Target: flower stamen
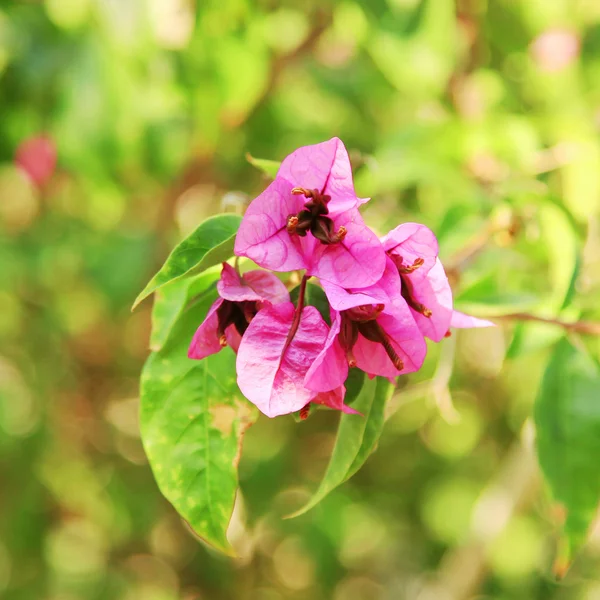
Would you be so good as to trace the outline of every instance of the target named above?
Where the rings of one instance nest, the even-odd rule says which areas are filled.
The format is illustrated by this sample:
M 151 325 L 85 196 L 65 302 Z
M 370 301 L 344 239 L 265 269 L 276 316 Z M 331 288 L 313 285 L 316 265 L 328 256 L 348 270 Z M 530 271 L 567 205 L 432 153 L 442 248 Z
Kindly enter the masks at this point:
M 400 256 L 400 260 L 396 262 L 399 273 L 404 274 L 409 274 L 413 272 L 417 269 L 424 264 L 424 259 L 419 257 L 414 261 L 412 265 L 405 265 L 402 263 L 402 259 Z
M 298 216 L 293 215 L 289 215 L 287 219 L 286 226 L 286 230 L 291 234 L 296 233 L 296 230 L 299 220 Z
M 410 307 L 417 312 L 429 319 L 432 315 L 432 311 L 421 303 L 416 300 L 414 296 L 414 288 L 410 278 L 401 274 L 401 280 L 402 284 L 401 291 L 401 295 Z

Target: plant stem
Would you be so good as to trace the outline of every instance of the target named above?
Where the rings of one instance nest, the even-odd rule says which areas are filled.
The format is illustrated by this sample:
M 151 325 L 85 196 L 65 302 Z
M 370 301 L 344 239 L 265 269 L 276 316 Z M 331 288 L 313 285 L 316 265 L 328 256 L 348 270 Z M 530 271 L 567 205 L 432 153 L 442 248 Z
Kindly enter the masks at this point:
M 569 331 L 579 333 L 600 336 L 600 323 L 596 322 L 582 321 L 570 323 L 554 318 L 547 318 L 538 316 L 528 313 L 521 312 L 493 317 L 489 317 L 498 320 L 502 319 L 507 320 L 538 322 L 549 324 L 561 327 Z
M 282 354 L 283 355 L 292 341 L 298 329 L 300 323 L 302 311 L 304 306 L 306 287 L 308 280 L 311 276 L 305 274 L 302 278 L 300 285 L 300 289 L 297 303 L 291 327 L 286 340 Z

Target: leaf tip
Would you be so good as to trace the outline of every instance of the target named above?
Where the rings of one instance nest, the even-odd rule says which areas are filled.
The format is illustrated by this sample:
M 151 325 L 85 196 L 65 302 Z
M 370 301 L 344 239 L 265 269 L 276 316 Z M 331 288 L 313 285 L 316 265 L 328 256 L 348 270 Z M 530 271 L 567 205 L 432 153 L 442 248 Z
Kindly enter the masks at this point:
M 135 310 L 140 304 L 148 295 L 145 288 L 136 298 L 131 308 L 131 312 L 134 312 Z
M 565 577 L 571 566 L 572 561 L 565 557 L 557 557 L 553 565 L 552 570 L 553 574 L 557 580 L 561 580 Z

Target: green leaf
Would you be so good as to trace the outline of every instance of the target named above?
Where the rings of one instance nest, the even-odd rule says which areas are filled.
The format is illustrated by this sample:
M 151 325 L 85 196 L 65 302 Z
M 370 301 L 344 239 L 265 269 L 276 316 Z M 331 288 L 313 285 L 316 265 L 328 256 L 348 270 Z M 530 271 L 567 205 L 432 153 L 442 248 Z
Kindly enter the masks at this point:
M 316 492 L 308 503 L 289 517 L 295 517 L 303 514 L 312 508 L 333 490 L 357 472 L 374 450 L 382 431 L 384 423 L 384 408 L 394 388 L 387 379 L 379 377 L 369 380 L 362 371 L 352 370 L 346 384 L 347 389 L 346 402 L 364 416 L 342 413 L 332 456 L 323 480 Z
M 568 305 L 573 296 L 573 291 L 579 271 L 579 246 L 578 233 L 564 210 L 548 202 L 539 208 L 538 215 L 542 236 L 546 246 L 549 265 L 549 274 L 552 285 L 552 292 L 545 300 L 545 305 L 554 310 L 560 310 Z
M 197 301 L 201 300 L 203 294 L 212 293 L 219 278 L 220 268 L 215 266 L 207 271 L 195 276 L 176 280 L 164 286 L 157 290 L 152 312 L 152 329 L 150 341 L 150 349 L 154 351 L 160 350 L 166 341 L 175 323 L 185 307 L 192 298 L 198 296 Z
M 257 410 L 242 397 L 236 383 L 234 352 L 228 349 L 200 361 L 187 359 L 187 349 L 195 328 L 199 325 L 216 296 L 215 292 L 205 294 L 200 301 L 183 313 L 161 350 L 149 357 L 142 374 L 140 419 L 143 444 L 159 488 L 196 533 L 208 543 L 226 553 L 232 553 L 226 534 L 233 509 L 237 486 L 237 469 L 241 440 L 245 429 L 256 420 Z
M 314 284 L 307 283 L 306 287 L 304 304 L 316 307 L 327 324 L 330 324 L 330 314 L 329 303 L 322 287 Z M 290 298 L 293 303 L 296 304 L 298 300 L 300 285 L 298 285 L 290 291 Z
M 565 544 L 565 554 L 560 557 L 557 572 L 564 572 L 575 554 L 585 541 L 589 527 L 595 517 L 600 497 L 600 470 L 597 465 L 600 452 L 600 370 L 597 364 L 588 356 L 571 345 L 565 338 L 559 343 L 547 367 L 535 408 L 535 421 L 537 433 L 537 448 L 540 465 L 555 500 L 563 505 L 567 516 L 564 524 Z
M 241 220 L 241 216 L 230 214 L 223 214 L 212 217 L 201 223 L 195 231 L 175 247 L 161 268 L 135 300 L 132 310 L 143 300 L 158 289 L 169 283 L 192 273 L 198 273 L 226 260 L 232 256 L 235 238 Z
M 248 162 L 261 171 L 268 177 L 272 179 L 275 179 L 281 163 L 277 161 L 256 158 L 247 153 L 246 156 Z

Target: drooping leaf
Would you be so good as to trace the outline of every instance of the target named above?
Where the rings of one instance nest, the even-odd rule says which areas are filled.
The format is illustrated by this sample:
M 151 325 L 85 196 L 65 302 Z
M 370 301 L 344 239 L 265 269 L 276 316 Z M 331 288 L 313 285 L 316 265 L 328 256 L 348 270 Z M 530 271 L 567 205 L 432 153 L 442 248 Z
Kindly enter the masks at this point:
M 309 502 L 289 517 L 295 517 L 305 513 L 317 504 L 334 489 L 354 475 L 360 468 L 374 450 L 383 429 L 385 404 L 391 395 L 393 387 L 386 378 L 378 377 L 370 380 L 362 372 L 355 369 L 351 371 L 346 384 L 347 391 L 346 402 L 363 415 L 342 414 L 331 459 L 321 484 Z
M 196 296 L 201 296 L 196 300 L 200 301 L 202 295 L 212 293 L 219 278 L 220 267 L 214 267 L 193 277 L 178 279 L 157 290 L 152 311 L 152 329 L 150 341 L 150 349 L 154 351 L 160 350 L 167 339 L 175 323 L 189 301 Z
M 232 256 L 235 236 L 241 221 L 241 216 L 230 214 L 222 214 L 210 218 L 201 223 L 195 231 L 174 248 L 164 264 L 134 301 L 133 309 L 146 297 L 168 283 L 192 273 L 197 273 L 226 260 Z
M 281 163 L 273 160 L 256 158 L 248 153 L 246 156 L 248 162 L 261 171 L 268 177 L 272 179 L 275 179 Z
M 559 557 L 556 567 L 557 573 L 563 573 L 577 551 L 585 541 L 589 527 L 595 517 L 600 499 L 600 469 L 598 468 L 600 453 L 600 368 L 591 358 L 571 345 L 567 339 L 563 339 L 558 345 L 547 367 L 535 408 L 535 420 L 537 435 L 537 451 L 541 467 L 554 499 L 564 507 L 566 514 L 564 526 L 565 544 L 564 554 Z
M 203 318 L 216 296 L 215 292 L 205 294 L 200 301 L 183 313 L 161 350 L 150 356 L 142 372 L 140 421 L 144 447 L 159 487 L 164 495 L 198 535 L 214 547 L 226 553 L 232 553 L 226 534 L 233 508 L 237 486 L 237 467 L 242 436 L 246 428 L 256 420 L 257 410 L 240 395 L 235 376 L 235 355 L 228 348 L 199 362 L 187 358 L 187 348 L 194 331 Z

